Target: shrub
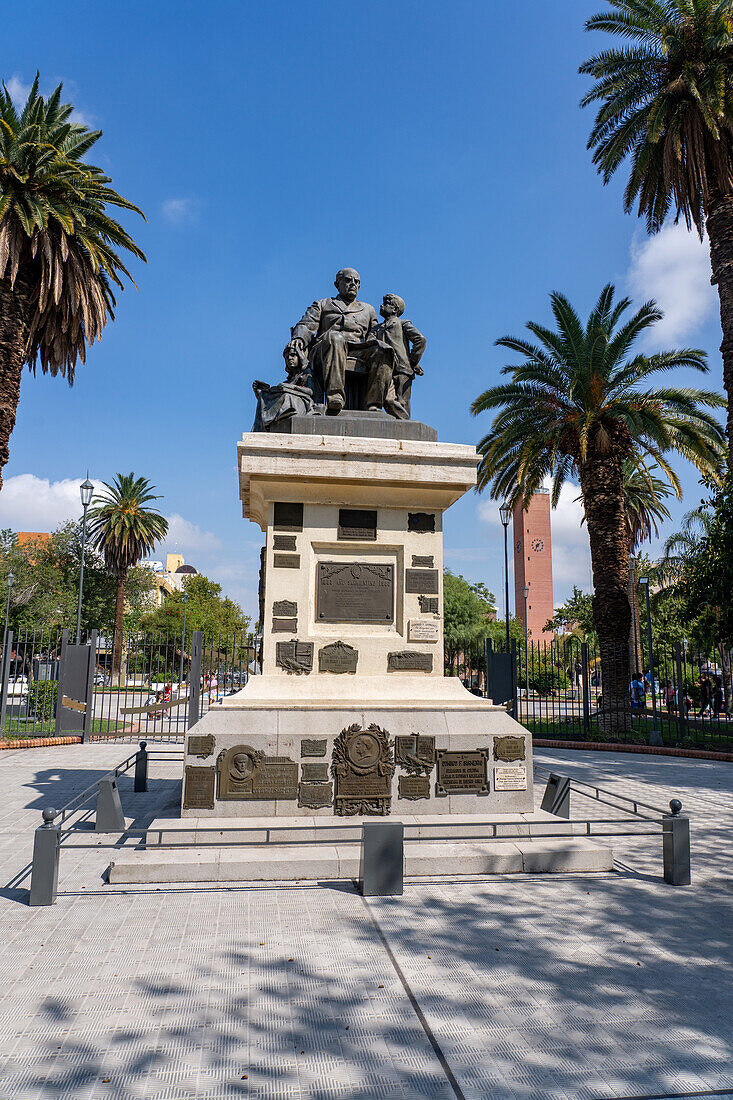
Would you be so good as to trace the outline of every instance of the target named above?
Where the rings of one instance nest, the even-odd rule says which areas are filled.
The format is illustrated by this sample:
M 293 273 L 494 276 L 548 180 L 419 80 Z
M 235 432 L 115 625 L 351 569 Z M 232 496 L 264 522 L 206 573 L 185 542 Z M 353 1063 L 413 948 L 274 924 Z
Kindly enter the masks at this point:
M 568 688 L 568 676 L 560 669 L 552 667 L 546 667 L 534 671 L 530 668 L 529 684 L 531 689 L 541 696 L 546 696 L 551 695 L 553 691 Z
M 37 719 L 43 722 L 49 722 L 54 719 L 56 712 L 58 681 L 42 680 L 40 681 L 31 681 L 29 688 L 29 710 L 36 715 Z

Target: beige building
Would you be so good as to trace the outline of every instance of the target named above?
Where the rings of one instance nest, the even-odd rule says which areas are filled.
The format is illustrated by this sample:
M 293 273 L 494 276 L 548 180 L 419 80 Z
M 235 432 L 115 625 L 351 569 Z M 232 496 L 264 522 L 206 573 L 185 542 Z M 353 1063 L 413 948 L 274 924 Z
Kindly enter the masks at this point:
M 197 574 L 197 570 L 192 566 L 186 564 L 183 556 L 178 553 L 167 553 L 165 562 L 151 559 L 141 562 L 142 566 L 147 568 L 153 573 L 154 583 L 154 600 L 156 608 L 161 606 L 167 596 L 175 591 L 182 591 L 184 577 Z

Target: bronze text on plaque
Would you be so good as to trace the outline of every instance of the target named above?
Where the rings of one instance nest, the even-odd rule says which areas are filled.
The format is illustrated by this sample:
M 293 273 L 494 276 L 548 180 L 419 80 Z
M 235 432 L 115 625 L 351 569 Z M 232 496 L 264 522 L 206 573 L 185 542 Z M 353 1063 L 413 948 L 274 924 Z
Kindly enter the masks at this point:
M 434 556 L 432 555 L 412 555 L 411 564 L 413 568 L 427 568 L 431 569 L 435 567 Z
M 273 548 L 276 551 L 296 551 L 296 537 L 293 535 L 274 535 Z
M 395 738 L 395 762 L 401 767 L 414 774 L 429 774 L 435 764 L 435 737 L 415 733 L 411 735 L 400 735 Z
M 269 757 L 247 745 L 240 745 L 221 752 L 217 761 L 218 785 L 218 799 L 223 800 L 285 800 L 296 799 L 298 795 L 298 764 L 287 757 Z
M 215 780 L 215 768 L 192 765 L 187 765 L 185 769 L 183 809 L 214 809 Z
M 405 591 L 408 593 L 438 593 L 439 590 L 438 571 L 433 569 L 405 569 Z
M 301 763 L 301 777 L 303 781 L 328 781 L 328 765 L 326 761 L 322 763 Z
M 426 799 L 430 797 L 430 780 L 428 776 L 413 775 L 401 776 L 398 779 L 398 795 L 400 799 L 416 800 L 421 799 Z
M 436 596 L 431 596 L 419 595 L 419 601 L 420 611 L 424 613 L 428 613 L 439 614 L 439 598 Z
M 298 613 L 298 604 L 294 601 L 282 600 L 273 602 L 272 612 L 274 616 L 295 617 Z
M 215 739 L 213 734 L 207 735 L 192 735 L 188 737 L 187 750 L 188 755 L 195 756 L 203 759 L 209 756 L 214 752 L 215 744 Z
M 522 736 L 505 736 L 494 738 L 493 747 L 493 753 L 494 759 L 509 762 L 525 760 L 525 738 Z
M 355 673 L 357 669 L 358 657 L 358 651 L 341 640 L 319 649 L 319 672 L 344 673 Z
M 298 806 L 316 809 L 331 806 L 333 805 L 333 784 L 329 781 L 324 782 L 301 782 L 299 786 L 298 801 Z
M 301 739 L 301 757 L 325 757 L 327 748 L 327 739 Z
M 487 769 L 489 748 L 469 751 L 436 750 L 437 764 L 436 795 L 443 796 L 453 793 L 458 794 L 463 793 L 488 794 L 489 788 Z
M 387 623 L 393 621 L 394 590 L 394 567 L 390 564 L 370 564 L 358 562 L 322 562 L 318 564 L 317 583 L 317 619 L 327 622 L 378 622 Z
M 435 533 L 435 514 L 419 512 L 417 513 L 408 513 L 408 531 L 420 533 Z
M 367 540 L 372 541 L 376 540 L 377 528 L 377 511 L 360 509 L 339 509 L 338 539 L 342 540 L 350 539 L 359 540 Z
M 433 666 L 433 657 L 432 653 L 425 653 L 418 651 L 408 651 L 390 652 L 388 655 L 388 671 L 421 671 L 432 672 Z
M 385 815 L 390 812 L 391 800 L 391 783 L 394 770 L 394 757 L 387 732 L 373 722 L 366 730 L 357 723 L 343 730 L 334 743 L 331 771 L 336 783 L 335 800 L 335 813 L 342 816 L 365 815 Z
M 303 530 L 303 504 L 292 502 L 275 502 L 274 507 L 274 528 L 278 531 L 287 531 L 298 532 Z
M 272 624 L 272 632 L 297 633 L 297 618 L 285 618 L 273 617 Z
M 298 673 L 309 673 L 313 666 L 313 659 L 314 643 L 292 641 L 276 643 L 276 664 L 289 672 Z
M 275 553 L 273 559 L 273 565 L 277 568 L 289 568 L 300 569 L 300 554 L 281 554 Z

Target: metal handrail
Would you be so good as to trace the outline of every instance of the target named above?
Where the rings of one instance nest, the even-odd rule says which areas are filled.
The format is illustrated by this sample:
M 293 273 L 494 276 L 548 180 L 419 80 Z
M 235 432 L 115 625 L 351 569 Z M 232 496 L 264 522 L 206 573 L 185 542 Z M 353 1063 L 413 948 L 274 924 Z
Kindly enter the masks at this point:
M 44 821 L 48 824 L 57 823 L 62 824 L 70 814 L 79 811 L 92 797 L 92 792 L 95 792 L 101 783 L 107 780 L 116 778 L 130 770 L 134 766 L 138 755 L 137 751 L 106 773 L 72 799 L 64 806 L 57 810 L 51 807 L 44 809 L 43 814 Z M 167 749 L 158 752 L 146 750 L 149 757 L 154 756 L 159 759 Z M 167 758 L 173 760 L 180 760 L 181 756 Z M 146 742 L 141 742 L 140 745 L 146 745 Z
M 631 812 L 640 817 L 647 818 L 638 812 L 637 807 L 641 806 L 663 817 L 668 812 L 637 799 L 602 788 L 593 785 L 572 776 L 568 776 L 571 786 L 575 785 L 576 793 L 588 798 L 613 806 L 614 802 L 609 802 L 599 797 L 600 792 L 617 800 L 629 803 L 635 808 Z M 553 773 L 540 765 L 534 764 L 534 773 L 548 777 Z M 583 791 L 577 789 L 577 785 L 586 787 L 596 793 L 592 796 Z M 624 809 L 626 807 L 618 807 Z

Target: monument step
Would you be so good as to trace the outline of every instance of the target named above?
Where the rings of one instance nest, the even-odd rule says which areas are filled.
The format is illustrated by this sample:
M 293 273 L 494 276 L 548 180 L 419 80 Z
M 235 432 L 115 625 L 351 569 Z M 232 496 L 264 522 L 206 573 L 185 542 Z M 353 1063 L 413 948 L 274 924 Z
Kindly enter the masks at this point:
M 120 853 L 110 864 L 109 880 L 111 884 L 196 882 L 269 881 L 311 881 L 359 878 L 360 868 L 360 843 L 341 843 L 331 844 L 271 844 L 241 847 L 155 848 Z M 563 837 L 556 839 L 530 838 L 513 841 L 486 841 L 472 840 L 435 842 L 424 840 L 405 844 L 405 877 L 422 878 L 441 876 L 611 871 L 613 863 L 612 849 L 583 839 Z

